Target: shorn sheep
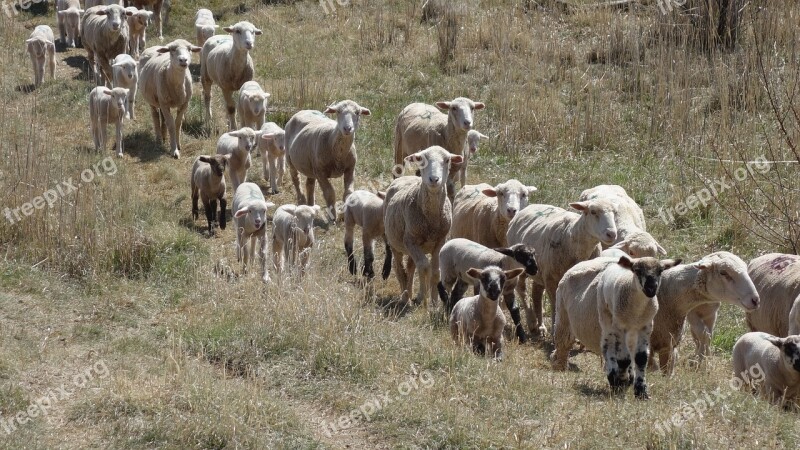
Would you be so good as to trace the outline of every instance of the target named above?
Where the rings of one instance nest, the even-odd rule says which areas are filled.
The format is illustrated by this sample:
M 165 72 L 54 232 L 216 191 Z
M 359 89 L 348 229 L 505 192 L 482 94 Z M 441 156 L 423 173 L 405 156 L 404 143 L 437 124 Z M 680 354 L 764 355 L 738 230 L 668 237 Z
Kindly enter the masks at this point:
M 236 131 L 225 133 L 218 138 L 217 145 L 217 154 L 222 155 L 230 155 L 230 170 L 229 170 L 231 181 L 234 191 L 237 191 L 239 185 L 246 181 L 246 174 L 251 165 L 251 151 L 255 148 L 258 135 L 255 131 L 246 127 Z
M 199 52 L 201 48 L 192 45 L 186 40 L 178 39 L 165 46 L 150 47 L 144 51 L 139 62 L 140 67 L 139 76 L 139 85 L 142 96 L 150 106 L 157 142 L 163 142 L 167 129 L 170 137 L 170 148 L 175 159 L 180 156 L 180 133 L 184 115 L 192 95 L 192 82 L 189 70 L 189 64 L 191 60 L 191 52 Z M 177 109 L 174 119 L 170 111 L 171 107 Z
M 461 237 L 472 240 L 488 247 L 498 247 L 507 246 L 507 239 L 506 235 L 509 222 L 513 219 L 517 212 L 528 206 L 529 196 L 537 191 L 537 187 L 524 185 L 515 179 L 511 179 L 494 187 L 487 184 L 471 185 L 465 185 L 456 195 L 453 206 L 453 221 L 451 229 L 451 238 Z
M 127 100 L 129 93 L 128 89 L 118 87 L 111 89 L 102 86 L 98 86 L 90 92 L 88 99 L 92 134 L 96 151 L 105 150 L 107 139 L 107 125 L 114 122 L 116 129 L 116 136 L 115 147 L 117 151 L 117 155 L 121 157 L 123 154 L 123 145 L 122 138 L 124 118 L 126 114 Z
M 452 154 L 440 146 L 433 146 L 405 158 L 407 162 L 420 166 L 421 177 L 406 176 L 395 179 L 387 190 L 384 207 L 384 220 L 385 232 L 394 257 L 393 265 L 402 292 L 401 301 L 408 302 L 412 292 L 414 272 L 419 271 L 420 289 L 415 303 L 423 302 L 427 309 L 429 297 L 433 305 L 439 279 L 439 253 L 447 237 L 452 219 L 451 205 L 446 192 L 446 181 L 452 166 L 463 162 L 463 156 Z M 409 259 L 403 267 L 403 255 L 409 255 Z M 429 262 L 426 254 L 432 255 Z
M 243 21 L 222 29 L 230 35 L 216 35 L 206 41 L 203 46 L 201 56 L 200 78 L 202 85 L 206 121 L 210 123 L 212 116 L 210 106 L 212 84 L 216 84 L 220 87 L 226 105 L 229 131 L 236 129 L 236 105 L 233 99 L 233 92 L 241 88 L 245 82 L 252 80 L 254 71 L 253 60 L 248 52 L 254 48 L 255 37 L 261 35 L 262 31 L 258 29 L 250 22 Z
M 140 10 L 141 10 L 147 7 L 153 12 L 155 26 L 158 32 L 158 36 L 159 40 L 163 40 L 162 23 L 167 21 L 169 10 L 169 0 L 166 2 L 163 0 L 132 0 L 133 6 Z M 165 11 L 163 5 L 166 3 L 167 7 Z M 162 9 L 165 17 L 162 18 Z
M 390 273 L 392 256 L 391 249 L 384 236 L 383 208 L 385 196 L 383 192 L 374 193 L 363 190 L 356 190 L 347 197 L 343 210 L 345 230 L 344 239 L 344 247 L 348 262 L 348 269 L 351 274 L 355 275 L 357 271 L 357 264 L 353 249 L 354 230 L 357 225 L 362 228 L 362 245 L 364 258 L 363 267 L 363 275 L 370 279 L 375 277 L 373 266 L 374 260 L 373 243 L 376 238 L 384 238 L 386 250 L 382 272 L 382 279 L 387 279 Z
M 773 403 L 786 405 L 797 401 L 800 397 L 800 335 L 793 335 L 781 338 L 762 332 L 749 332 L 739 338 L 733 348 L 733 365 L 734 375 L 740 379 L 742 386 L 746 385 L 764 395 Z M 747 374 L 754 372 L 753 368 L 759 368 L 763 375 L 760 379 L 745 380 Z
M 196 16 L 195 24 L 196 38 L 196 42 L 198 46 L 202 47 L 206 41 L 208 39 L 214 35 L 218 26 L 215 22 L 212 11 L 202 8 L 197 11 Z
M 335 220 L 335 191 L 329 179 L 343 177 L 344 186 L 343 201 L 353 192 L 354 171 L 357 157 L 354 142 L 360 117 L 371 115 L 370 110 L 362 107 L 352 100 L 344 100 L 330 106 L 323 112 L 327 114 L 336 114 L 336 120 L 330 119 L 318 111 L 310 110 L 303 110 L 295 114 L 287 123 L 285 129 L 288 148 L 286 158 L 297 199 L 298 204 L 315 205 L 315 183 L 318 181 L 326 203 L 329 220 Z M 300 172 L 306 177 L 305 196 L 300 191 Z
M 266 201 L 257 184 L 246 182 L 240 185 L 235 191 L 232 208 L 236 232 L 236 252 L 238 261 L 243 261 L 243 270 L 245 274 L 251 258 L 255 258 L 255 251 L 256 241 L 259 241 L 258 255 L 261 259 L 262 269 L 261 279 L 265 283 L 269 281 L 266 252 L 267 248 L 266 230 L 267 226 L 267 210 L 275 204 Z M 249 250 L 246 246 L 250 244 Z
M 273 122 L 268 122 L 261 127 L 258 145 L 262 158 L 264 179 L 269 181 L 272 194 L 279 194 L 279 187 L 283 185 L 283 180 L 286 168 L 286 146 L 285 131 Z
M 554 306 L 556 289 L 564 273 L 575 264 L 599 255 L 601 243 L 609 244 L 616 239 L 617 231 L 615 221 L 616 209 L 611 201 L 603 198 L 581 202 L 574 202 L 569 205 L 579 213 L 570 212 L 555 206 L 536 204 L 530 205 L 518 212 L 510 222 L 507 234 L 507 241 L 509 245 L 524 243 L 533 247 L 536 251 L 539 270 L 538 274 L 532 278 L 532 309 L 526 304 L 524 279 L 517 283 L 518 297 L 525 309 L 530 332 L 537 336 L 545 332 L 542 313 L 542 295 L 546 290 L 552 306 Z
M 129 11 L 133 14 L 128 17 L 129 35 L 129 40 L 128 51 L 133 57 L 138 59 L 140 56 L 140 52 L 146 48 L 146 29 L 153 15 L 153 12 L 144 10 L 140 10 L 134 7 L 128 7 L 125 11 Z
M 273 218 L 273 235 L 272 239 L 274 264 L 277 272 L 282 274 L 286 260 L 293 266 L 299 265 L 300 274 L 303 275 L 307 270 L 310 260 L 310 253 L 315 241 L 313 220 L 318 214 L 321 208 L 317 205 L 312 206 L 287 204 L 278 208 Z
M 762 300 L 762 304 L 759 309 L 747 313 L 747 324 L 751 331 L 760 331 L 781 337 L 800 334 L 800 256 L 788 254 L 771 253 L 753 259 L 748 266 L 748 271 Z
M 45 68 L 46 64 L 51 79 L 54 79 L 55 73 L 55 48 L 53 30 L 48 26 L 44 25 L 40 25 L 35 27 L 29 38 L 26 41 L 26 48 L 31 60 L 34 74 L 33 81 L 34 86 L 38 88 L 44 80 Z
M 75 48 L 80 37 L 81 31 L 81 17 L 85 11 L 81 7 L 80 0 L 57 0 L 56 4 L 57 12 L 57 23 L 62 44 L 69 48 Z
M 208 225 L 209 234 L 213 236 L 217 204 L 219 203 L 218 223 L 221 229 L 226 229 L 226 219 L 225 215 L 227 204 L 225 197 L 226 187 L 224 176 L 230 157 L 229 155 L 219 155 L 211 156 L 201 155 L 196 158 L 193 164 L 190 178 L 192 205 L 192 212 L 194 220 L 198 219 L 199 214 L 198 199 L 202 200 Z
M 129 90 L 128 101 L 126 109 L 126 118 L 135 119 L 134 105 L 138 86 L 138 63 L 134 58 L 127 54 L 121 54 L 111 60 L 113 79 L 112 83 L 113 87 L 122 87 Z
M 263 126 L 267 107 L 270 94 L 265 92 L 256 81 L 247 81 L 241 87 L 239 91 L 239 96 L 237 104 L 237 111 L 239 115 L 240 123 L 242 127 L 249 127 L 258 130 Z
M 474 352 L 491 356 L 499 360 L 502 359 L 503 331 L 506 323 L 506 319 L 499 305 L 499 298 L 504 289 L 505 283 L 514 279 L 522 273 L 524 269 L 520 268 L 504 271 L 496 266 L 490 266 L 484 269 L 471 268 L 465 273 L 476 280 L 480 286 L 479 294 L 473 297 L 464 298 L 455 305 L 449 320 L 451 335 L 457 345 L 467 344 Z
M 491 266 L 497 266 L 504 270 L 523 268 L 526 274 L 533 276 L 538 272 L 534 249 L 524 244 L 517 244 L 509 248 L 498 248 L 492 249 L 467 239 L 456 238 L 448 241 L 442 246 L 439 255 L 440 281 L 437 286 L 439 296 L 445 306 L 445 311 L 449 313 L 461 299 L 468 288 L 475 281 L 465 273 L 472 268 L 482 269 Z M 521 324 L 520 313 L 515 301 L 514 292 L 517 280 L 513 279 L 506 283 L 503 290 L 503 298 L 513 320 L 515 332 L 521 344 L 528 340 Z
M 81 23 L 82 35 L 82 43 L 87 52 L 87 58 L 95 76 L 100 76 L 99 81 L 109 85 L 112 79 L 112 72 L 110 60 L 128 51 L 129 31 L 127 17 L 132 15 L 132 12 L 126 10 L 121 6 L 115 4 L 107 6 L 96 6 L 86 9 Z

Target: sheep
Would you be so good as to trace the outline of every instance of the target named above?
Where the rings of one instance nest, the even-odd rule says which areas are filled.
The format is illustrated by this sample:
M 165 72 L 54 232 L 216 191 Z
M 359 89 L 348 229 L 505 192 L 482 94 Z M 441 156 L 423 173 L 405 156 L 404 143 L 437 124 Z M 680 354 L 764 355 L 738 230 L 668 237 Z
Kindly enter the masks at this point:
M 449 102 L 440 101 L 435 103 L 435 107 L 422 103 L 413 103 L 405 107 L 399 115 L 396 122 L 394 138 L 394 164 L 402 164 L 405 157 L 434 145 L 440 146 L 452 154 L 457 155 L 463 155 L 467 138 L 467 134 L 473 125 L 473 111 L 485 109 L 484 103 L 471 101 L 469 98 L 459 97 Z M 458 170 L 454 170 L 447 181 L 450 198 L 455 194 L 454 184 L 459 177 L 460 172 L 463 167 L 459 166 Z M 465 184 L 466 179 L 461 179 L 461 187 Z M 448 112 L 443 113 L 438 110 Z
M 129 94 L 129 90 L 124 88 L 118 87 L 111 89 L 102 86 L 98 86 L 90 92 L 88 98 L 91 126 L 91 130 L 96 151 L 100 151 L 106 149 L 107 135 L 107 124 L 114 123 L 116 127 L 116 138 L 115 147 L 117 150 L 117 156 L 121 157 L 123 154 L 123 143 L 122 139 L 123 123 L 126 112 L 127 98 Z
M 758 391 L 773 403 L 778 404 L 788 405 L 800 398 L 800 335 L 792 335 L 782 338 L 761 332 L 749 332 L 739 338 L 733 348 L 733 368 L 735 377 L 739 378 L 741 387 L 746 385 Z M 761 378 L 754 377 L 756 371 L 760 372 Z
M 231 181 L 234 191 L 237 191 L 239 185 L 246 181 L 246 174 L 251 165 L 251 158 L 250 153 L 256 144 L 257 133 L 251 128 L 246 127 L 236 131 L 225 133 L 218 138 L 217 147 L 217 155 L 230 155 L 230 170 L 229 170 Z
M 385 233 L 393 254 L 393 265 L 402 292 L 400 301 L 408 302 L 412 291 L 414 271 L 419 272 L 420 290 L 416 298 L 416 303 L 423 302 L 427 309 L 429 296 L 432 304 L 439 279 L 439 252 L 445 241 L 450 228 L 452 218 L 451 205 L 447 197 L 445 184 L 452 166 L 463 162 L 463 156 L 452 154 L 440 146 L 433 146 L 407 157 L 405 161 L 420 166 L 422 177 L 406 176 L 394 179 L 387 191 L 384 203 L 384 219 Z M 410 258 L 403 268 L 403 257 L 407 253 Z M 431 262 L 427 259 L 426 254 L 431 254 Z
M 276 205 L 270 202 L 266 202 L 258 185 L 248 182 L 244 182 L 235 189 L 233 201 L 234 221 L 236 228 L 236 252 L 238 261 L 243 261 L 243 270 L 245 274 L 251 257 L 255 256 L 256 239 L 260 241 L 258 254 L 262 263 L 262 273 L 261 278 L 264 283 L 269 282 L 269 278 L 266 261 L 266 255 L 267 241 L 266 237 L 267 219 L 267 209 Z M 249 252 L 247 248 L 248 240 L 250 244 Z
M 46 25 L 40 25 L 35 28 L 26 41 L 26 48 L 32 63 L 34 75 L 34 87 L 38 88 L 44 80 L 45 72 L 45 64 L 47 64 L 49 74 L 51 79 L 54 79 L 55 73 L 55 39 L 52 29 Z
M 498 266 L 490 266 L 484 269 L 472 268 L 467 270 L 466 274 L 480 283 L 480 291 L 478 295 L 460 300 L 455 306 L 450 316 L 449 322 L 452 339 L 458 346 L 468 343 L 470 348 L 477 353 L 490 355 L 498 360 L 502 359 L 503 332 L 506 322 L 506 318 L 499 306 L 498 301 L 506 283 L 520 275 L 525 269 L 519 268 L 504 271 Z
M 763 302 L 759 309 L 747 312 L 746 317 L 747 325 L 751 331 L 760 331 L 781 337 L 800 334 L 800 257 L 796 255 L 775 253 L 771 253 L 753 259 L 748 266 L 748 271 Z
M 199 52 L 201 49 L 182 39 L 178 39 L 165 46 L 150 47 L 143 52 L 139 62 L 139 87 L 143 97 L 150 106 L 157 142 L 163 142 L 165 133 L 164 128 L 168 129 L 170 138 L 170 148 L 175 159 L 180 156 L 180 133 L 184 115 L 192 95 L 192 82 L 188 64 L 191 60 L 191 52 Z M 176 108 L 175 119 L 170 112 L 170 108 Z
M 129 94 L 127 98 L 128 102 L 126 109 L 126 118 L 135 119 L 135 111 L 134 106 L 138 83 L 138 63 L 134 58 L 127 54 L 121 54 L 110 61 L 112 67 L 113 87 L 123 87 L 129 89 Z
M 85 11 L 81 7 L 80 0 L 57 0 L 56 4 L 57 12 L 57 22 L 59 30 L 61 43 L 69 48 L 76 48 L 76 41 L 80 38 L 81 30 L 81 17 Z
M 195 24 L 197 45 L 202 47 L 207 40 L 215 34 L 216 30 L 219 26 L 215 22 L 212 11 L 202 8 L 197 11 Z
M 384 237 L 383 208 L 385 196 L 384 192 L 373 193 L 365 190 L 356 190 L 347 197 L 343 210 L 345 230 L 344 239 L 344 247 L 348 262 L 349 273 L 356 275 L 357 265 L 353 250 L 353 241 L 354 229 L 356 225 L 362 227 L 362 243 L 364 258 L 363 275 L 369 279 L 374 278 L 373 261 L 374 263 L 373 243 L 376 238 L 380 237 L 384 238 L 386 250 L 382 272 L 382 279 L 387 279 L 390 274 L 392 255 L 388 242 Z
M 509 222 L 515 216 L 517 212 L 527 207 L 529 196 L 538 189 L 533 186 L 526 186 L 515 179 L 511 179 L 494 187 L 487 184 L 471 185 L 466 185 L 457 193 L 453 206 L 453 221 L 450 235 L 454 238 L 459 237 L 469 239 L 489 247 L 502 247 L 508 245 L 506 236 Z
M 227 109 L 229 131 L 236 129 L 235 110 L 235 104 L 232 96 L 234 91 L 240 89 L 245 82 L 252 80 L 254 71 L 253 60 L 248 52 L 254 48 L 255 36 L 261 35 L 262 31 L 258 29 L 251 22 L 243 21 L 222 29 L 231 35 L 218 35 L 208 39 L 202 47 L 201 58 L 200 77 L 203 88 L 203 94 L 206 120 L 209 124 L 212 117 L 210 107 L 212 82 L 220 87 Z
M 109 61 L 118 55 L 124 53 L 128 50 L 129 30 L 126 17 L 133 15 L 130 11 L 126 11 L 123 7 L 116 4 L 107 6 L 95 6 L 86 9 L 82 21 L 82 43 L 87 52 L 87 58 L 95 76 L 100 75 L 100 80 L 108 86 L 112 79 L 112 69 Z
M 571 203 L 571 207 L 577 210 L 578 214 L 551 205 L 531 204 L 516 214 L 509 224 L 506 237 L 509 245 L 524 243 L 535 248 L 537 255 L 537 262 L 540 270 L 536 276 L 532 277 L 532 309 L 526 304 L 524 279 L 517 283 L 518 296 L 526 312 L 529 330 L 534 335 L 541 335 L 546 331 L 542 315 L 542 294 L 546 290 L 552 306 L 554 306 L 556 289 L 563 274 L 575 264 L 598 255 L 601 250 L 599 243 L 609 244 L 616 239 L 617 231 L 615 222 L 616 208 L 611 201 L 603 198 Z
M 198 199 L 202 198 L 204 209 L 208 224 L 209 236 L 214 234 L 213 226 L 218 202 L 220 207 L 218 221 L 220 228 L 224 230 L 226 226 L 226 220 L 225 215 L 227 203 L 225 197 L 226 186 L 224 175 L 230 159 L 230 155 L 217 155 L 213 156 L 201 155 L 196 158 L 192 167 L 190 181 L 191 186 L 192 212 L 194 220 L 198 219 L 199 214 Z
M 134 7 L 129 7 L 125 9 L 133 14 L 127 18 L 129 29 L 129 40 L 128 51 L 133 57 L 138 59 L 140 55 L 140 51 L 146 47 L 146 29 L 153 15 L 153 12 L 144 10 L 140 10 Z
M 554 369 L 565 371 L 570 348 L 576 338 L 589 350 L 603 356 L 607 378 L 613 393 L 621 393 L 633 383 L 635 398 L 648 399 L 645 374 L 650 346 L 649 342 L 660 300 L 656 298 L 663 272 L 679 264 L 681 260 L 658 260 L 651 257 L 633 258 L 624 255 L 618 258 L 599 258 L 579 263 L 566 272 L 558 285 L 556 293 L 556 321 L 554 327 L 554 339 L 555 349 L 551 357 Z
M 286 146 L 285 131 L 273 122 L 268 122 L 261 127 L 258 145 L 262 158 L 264 179 L 269 181 L 272 194 L 279 194 L 278 187 L 282 185 L 284 175 L 286 168 Z
M 311 248 L 315 242 L 313 227 L 313 219 L 321 211 L 318 205 L 313 206 L 286 204 L 278 208 L 273 218 L 273 235 L 272 240 L 274 265 L 278 274 L 284 271 L 284 262 L 287 258 L 292 266 L 297 263 L 299 255 L 300 272 L 302 276 L 308 268 Z
M 304 110 L 297 113 L 288 121 L 285 128 L 287 146 L 286 157 L 298 204 L 315 205 L 315 182 L 318 181 L 325 200 L 330 221 L 335 219 L 335 191 L 329 179 L 343 177 L 344 190 L 343 201 L 353 190 L 354 170 L 357 157 L 354 142 L 360 116 L 367 116 L 371 114 L 370 110 L 362 107 L 352 100 L 344 100 L 326 108 L 324 113 L 338 115 L 336 120 L 329 119 L 318 111 Z M 306 176 L 306 197 L 300 191 L 299 172 Z
M 91 7 L 98 6 L 102 6 L 115 5 L 124 6 L 124 0 L 85 0 L 85 6 L 87 9 Z
M 459 177 L 462 182 L 462 188 L 467 181 L 467 169 L 469 161 L 473 154 L 477 152 L 481 140 L 488 139 L 488 136 L 484 135 L 476 130 L 472 129 L 467 132 L 467 151 L 463 152 L 464 160 L 460 170 Z
M 164 0 L 132 0 L 133 6 L 140 10 L 141 10 L 145 7 L 149 7 L 152 11 L 155 18 L 154 21 L 156 27 L 158 31 L 158 36 L 159 40 L 163 40 L 162 25 L 162 7 L 164 3 Z M 164 22 L 168 21 L 169 7 L 169 1 L 166 1 L 167 9 L 165 12 Z
M 466 276 L 467 270 L 474 267 L 479 268 L 485 268 L 491 266 L 497 266 L 504 270 L 522 267 L 528 275 L 534 276 L 538 270 L 536 263 L 535 252 L 533 248 L 523 244 L 517 244 L 509 248 L 498 248 L 492 249 L 467 239 L 457 238 L 448 241 L 443 245 L 439 253 L 440 281 L 437 286 L 439 296 L 444 304 L 446 313 L 451 312 L 454 305 L 458 303 L 469 285 L 475 281 Z M 515 300 L 514 293 L 517 282 L 515 278 L 507 282 L 504 287 L 503 292 L 504 301 L 511 315 L 515 328 L 515 332 L 521 344 L 525 342 L 527 338 L 521 324 L 520 312 Z
M 241 87 L 239 91 L 239 96 L 237 104 L 237 109 L 242 127 L 250 127 L 257 130 L 263 127 L 267 105 L 270 94 L 263 91 L 260 85 L 255 81 L 247 81 Z

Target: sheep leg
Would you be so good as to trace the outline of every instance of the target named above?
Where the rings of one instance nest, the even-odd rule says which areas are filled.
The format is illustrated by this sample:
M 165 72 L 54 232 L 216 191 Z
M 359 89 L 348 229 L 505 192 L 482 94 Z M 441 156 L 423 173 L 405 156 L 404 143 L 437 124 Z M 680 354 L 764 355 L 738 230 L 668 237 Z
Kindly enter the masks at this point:
M 236 250 L 237 262 L 242 262 L 242 244 L 244 229 L 243 227 L 238 227 L 237 225 L 236 230 Z
M 236 120 L 235 116 L 236 110 L 235 104 L 233 98 L 233 91 L 223 90 L 223 98 L 225 102 L 227 111 L 229 131 L 233 131 L 237 129 L 236 126 Z
M 256 263 L 254 262 L 256 261 L 252 261 L 256 256 L 256 252 L 257 236 L 254 234 L 250 236 L 249 243 L 248 262 Z
M 33 53 L 29 53 L 30 58 L 32 62 L 32 65 L 34 74 L 34 78 L 33 82 L 34 86 L 38 88 L 39 87 L 41 83 L 40 78 L 40 71 L 39 67 L 38 60 L 34 54 Z
M 273 253 L 273 265 L 277 273 L 282 273 L 283 269 L 283 241 L 280 241 L 273 235 L 272 249 Z
M 188 107 L 188 102 L 177 107 L 175 122 L 175 131 L 176 147 L 179 151 L 182 148 L 181 143 L 181 132 L 185 113 Z M 178 158 L 177 154 L 175 157 Z
M 210 199 L 206 202 L 204 202 L 204 208 L 207 221 L 208 225 L 208 229 L 209 235 L 213 235 L 214 214 L 216 210 L 217 204 L 217 199 Z
M 264 149 L 262 149 L 263 175 L 265 180 L 268 180 L 270 184 L 272 194 L 278 194 L 278 191 L 275 177 L 276 171 L 276 162 L 274 157 L 268 155 L 267 151 Z
M 288 164 L 292 181 L 296 195 L 296 201 L 297 205 L 302 205 L 306 204 L 306 199 L 303 195 L 301 191 L 300 186 L 299 174 L 294 165 L 290 161 Z
M 99 132 L 100 146 L 101 152 L 105 152 L 105 150 L 107 147 L 107 123 L 102 123 L 99 127 Z
M 201 67 L 201 82 L 203 90 L 203 100 L 205 111 L 205 115 L 206 123 L 210 126 L 212 122 L 212 115 L 210 107 L 211 95 L 211 87 L 212 83 L 211 80 L 205 72 L 204 67 Z M 200 61 L 204 66 L 208 63 L 204 61 Z
M 345 226 L 344 245 L 346 254 L 348 261 L 348 269 L 351 275 L 355 275 L 357 270 L 357 264 L 353 250 L 354 228 L 355 224 L 350 214 L 345 214 Z
M 343 182 L 344 190 L 342 198 L 342 201 L 345 202 L 350 194 L 352 194 L 353 190 L 354 178 L 354 167 L 345 171 L 343 175 Z M 334 195 L 335 198 L 335 192 Z
M 459 277 L 455 282 L 455 286 L 453 286 L 450 296 L 449 301 L 451 302 L 447 306 L 450 312 L 458 302 L 462 299 L 470 284 L 466 282 Z
M 499 361 L 503 360 L 502 343 L 502 334 L 499 338 L 494 336 L 486 338 L 486 346 L 489 353 L 495 359 Z
M 647 389 L 645 374 L 648 359 L 649 345 L 649 337 L 652 331 L 652 321 L 649 326 L 637 332 L 630 332 L 629 335 L 633 335 L 634 341 L 634 360 L 635 364 L 634 371 L 634 394 L 637 399 L 645 400 L 650 398 Z
M 162 2 L 155 2 L 153 5 L 153 13 L 155 25 L 158 30 L 158 34 L 159 40 L 163 41 L 162 26 L 161 12 L 162 6 Z
M 303 249 L 299 252 L 300 262 L 300 276 L 304 276 L 308 268 L 310 262 L 311 250 L 310 246 Z
M 98 127 L 97 106 L 94 101 L 90 101 L 89 106 L 90 118 L 90 122 L 91 132 L 96 153 L 100 150 L 97 127 Z
M 521 317 L 519 308 L 516 303 L 513 291 L 509 293 L 504 295 L 504 300 L 507 307 L 509 311 L 513 321 L 515 329 L 515 333 L 519 340 L 520 344 L 526 343 L 527 337 L 521 323 Z
M 286 158 L 284 154 L 277 159 L 277 169 L 278 173 L 277 180 L 277 185 L 282 187 L 284 175 L 286 170 Z M 278 193 L 277 191 L 274 193 Z
M 428 293 L 431 306 L 436 307 L 436 287 L 440 278 L 440 264 L 439 257 L 440 251 L 446 240 L 443 239 L 436 243 L 431 254 L 429 290 Z
M 328 218 L 330 222 L 335 222 L 337 217 L 336 210 L 335 190 L 329 179 L 323 177 L 319 177 L 318 181 L 323 194 L 324 199 L 326 203 Z
M 536 336 L 544 336 L 547 330 L 543 322 L 543 307 L 542 302 L 543 300 L 544 286 L 538 284 L 533 282 L 531 292 L 532 310 L 535 317 L 534 321 L 529 321 L 529 329 L 531 333 Z M 534 327 L 531 326 L 532 323 Z
M 64 21 L 59 17 L 61 16 L 57 16 L 58 18 L 58 28 L 59 30 L 60 40 L 66 47 L 66 30 Z
M 306 195 L 306 201 L 304 204 L 311 206 L 313 206 L 316 204 L 315 195 L 315 184 L 316 180 L 313 178 L 307 177 L 305 185 Z
M 163 143 L 163 136 L 161 126 L 161 119 L 159 111 L 155 106 L 151 106 L 151 114 L 154 126 L 154 130 L 155 134 L 156 142 Z
M 705 357 L 709 354 L 712 334 L 720 303 L 701 305 L 688 312 L 687 317 L 692 335 L 696 345 L 696 354 L 699 361 L 703 361 Z
M 260 245 L 259 252 L 259 256 L 261 260 L 261 264 L 262 280 L 265 283 L 269 282 L 270 279 L 268 274 L 267 261 L 267 242 L 266 233 L 259 238 Z
M 226 212 L 227 204 L 224 192 L 223 192 L 218 199 L 219 200 L 220 208 L 219 212 L 218 221 L 222 230 L 226 230 Z
M 393 257 L 391 248 L 386 240 L 384 235 L 385 247 L 385 257 L 382 272 L 382 277 L 384 281 L 389 277 L 392 266 L 392 261 Z
M 123 154 L 123 119 L 121 116 L 116 123 L 116 138 L 117 156 L 122 158 Z
M 409 238 L 405 238 L 404 243 L 409 255 L 408 267 L 409 274 L 413 273 L 412 267 L 415 267 L 418 273 L 420 286 L 419 291 L 415 299 L 416 304 L 422 303 L 427 310 L 428 304 L 428 291 L 431 278 L 431 264 L 423 250 L 414 244 Z M 409 278 L 412 285 L 413 279 L 410 274 Z M 410 293 L 412 288 L 409 284 L 408 288 Z
M 131 120 L 135 120 L 135 107 L 134 109 L 136 91 L 131 88 L 127 102 L 127 112 L 126 110 L 127 118 Z
M 556 291 L 559 280 L 555 280 L 549 283 L 546 283 L 545 287 L 548 297 L 550 307 L 551 311 L 551 328 L 555 322 L 555 311 L 556 295 Z
M 178 141 L 176 128 L 176 122 L 167 106 L 162 106 L 160 110 L 161 114 L 170 136 L 170 147 L 173 153 L 174 158 L 179 158 L 180 154 L 178 147 Z
M 407 288 L 407 283 L 408 279 L 405 267 L 404 268 L 403 260 L 404 254 L 400 252 L 393 248 L 392 251 L 394 258 L 393 262 L 394 270 L 396 276 L 401 290 L 401 300 L 408 302 L 409 297 L 411 292 Z
M 553 369 L 559 371 L 565 371 L 568 365 L 569 352 L 575 339 L 572 335 L 568 316 L 562 306 L 556 315 L 557 322 L 553 327 L 553 336 L 554 350 L 550 357 Z
M 374 237 L 365 235 L 362 229 L 362 243 L 364 259 L 363 275 L 369 279 L 374 278 L 375 274 L 373 269 L 374 257 L 374 249 L 373 245 Z
M 623 373 L 627 375 L 629 367 L 631 362 L 629 356 L 625 362 L 627 352 L 627 346 L 621 331 L 614 326 L 612 314 L 605 304 L 598 305 L 599 320 L 601 328 L 601 347 L 607 379 L 609 383 L 612 393 L 618 394 L 624 391 L 627 386 Z
M 55 68 L 56 64 L 55 59 L 55 44 L 50 42 L 47 46 L 47 54 L 49 70 L 50 78 L 54 80 L 55 74 Z

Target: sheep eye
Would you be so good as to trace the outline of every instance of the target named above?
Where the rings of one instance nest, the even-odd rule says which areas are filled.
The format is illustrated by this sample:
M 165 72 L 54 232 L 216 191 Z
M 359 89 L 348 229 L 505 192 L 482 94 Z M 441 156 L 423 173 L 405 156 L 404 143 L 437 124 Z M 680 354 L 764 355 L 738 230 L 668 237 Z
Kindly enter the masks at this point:
M 591 215 L 597 216 L 595 215 L 597 215 L 597 211 L 593 210 L 590 211 Z
M 241 34 L 241 30 L 237 30 L 235 31 L 237 34 Z
M 732 278 L 728 272 L 724 270 L 723 270 L 719 272 L 721 276 L 729 280 L 732 280 Z

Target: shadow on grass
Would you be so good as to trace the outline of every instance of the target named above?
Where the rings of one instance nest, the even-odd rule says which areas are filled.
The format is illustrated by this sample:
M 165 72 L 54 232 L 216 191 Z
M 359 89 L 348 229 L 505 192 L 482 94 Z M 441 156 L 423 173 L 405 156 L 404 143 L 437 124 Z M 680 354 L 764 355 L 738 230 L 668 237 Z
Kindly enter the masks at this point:
M 200 118 L 193 118 L 189 119 L 185 117 L 182 126 L 182 131 L 196 139 L 209 139 L 211 136 L 211 132 L 209 127 L 205 123 L 204 119 Z
M 125 135 L 123 139 L 124 152 L 130 156 L 138 158 L 144 162 L 154 161 L 163 157 L 172 157 L 168 149 L 156 141 L 152 133 L 148 131 L 135 131 L 135 132 Z
M 89 64 L 88 60 L 85 56 L 81 55 L 75 55 L 71 56 L 68 56 L 63 60 L 68 66 L 79 70 L 79 73 L 72 78 L 77 80 L 90 81 L 94 79 L 89 72 Z
M 413 311 L 414 308 L 411 303 L 404 302 L 397 296 L 382 296 L 375 299 L 376 304 L 385 317 L 391 320 L 398 320 L 406 316 Z
M 192 78 L 192 83 L 196 83 L 200 82 L 200 64 L 198 63 L 190 63 L 189 68 L 190 73 Z
M 605 387 L 599 387 L 595 385 L 592 385 L 584 381 L 579 381 L 573 386 L 576 391 L 582 395 L 586 397 L 600 399 L 608 399 L 610 396 L 609 390 Z M 572 370 L 571 366 L 570 368 L 571 372 Z
M 27 94 L 32 92 L 36 89 L 34 84 L 30 83 L 31 84 L 25 84 L 16 86 L 15 90 L 18 92 L 25 93 Z

